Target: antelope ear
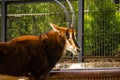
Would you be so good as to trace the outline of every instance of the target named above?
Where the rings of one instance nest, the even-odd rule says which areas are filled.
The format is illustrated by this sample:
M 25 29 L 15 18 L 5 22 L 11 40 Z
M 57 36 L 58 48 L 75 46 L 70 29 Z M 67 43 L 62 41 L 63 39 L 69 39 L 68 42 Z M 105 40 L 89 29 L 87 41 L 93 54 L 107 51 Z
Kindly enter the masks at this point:
M 59 26 L 56 25 L 52 23 L 49 23 L 53 30 L 59 32 L 60 30 Z

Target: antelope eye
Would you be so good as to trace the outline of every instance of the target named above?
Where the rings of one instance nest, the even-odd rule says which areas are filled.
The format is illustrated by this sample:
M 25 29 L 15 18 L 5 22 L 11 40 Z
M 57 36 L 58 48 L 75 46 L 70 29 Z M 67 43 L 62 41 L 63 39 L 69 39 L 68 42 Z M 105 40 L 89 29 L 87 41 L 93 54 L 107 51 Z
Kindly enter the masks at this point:
M 69 39 L 69 34 L 70 33 L 66 32 L 66 38 Z

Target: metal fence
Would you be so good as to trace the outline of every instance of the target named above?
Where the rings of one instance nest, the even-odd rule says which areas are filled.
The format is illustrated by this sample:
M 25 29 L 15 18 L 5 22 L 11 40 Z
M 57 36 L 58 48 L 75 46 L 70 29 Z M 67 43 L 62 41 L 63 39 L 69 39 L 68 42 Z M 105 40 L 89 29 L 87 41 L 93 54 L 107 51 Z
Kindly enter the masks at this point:
M 119 80 L 120 78 L 119 69 L 108 69 L 108 70 L 103 68 L 102 70 L 98 69 L 87 69 L 73 70 L 68 70 L 70 71 L 66 70 L 56 71 L 51 71 L 51 72 L 49 76 L 49 80 Z
M 20 1 L 22 0 L 16 1 L 11 1 L 13 0 L 5 2 L 6 6 L 5 8 L 6 10 L 6 16 L 7 14 L 6 21 L 6 41 L 7 41 L 15 37 L 22 35 L 30 34 L 35 35 L 39 35 L 44 32 L 48 31 L 52 28 L 49 25 L 50 22 L 54 23 L 61 26 L 66 26 L 67 22 L 66 24 L 66 19 L 63 11 L 61 7 L 51 0 L 48 0 L 44 1 L 46 0 L 41 1 L 37 0 L 33 1 Z M 62 16 L 64 17 L 59 17 Z M 63 3 L 65 3 L 64 1 Z
M 70 0 L 75 10 L 76 16 L 76 28 L 78 32 L 78 43 L 79 43 L 82 50 L 80 53 L 79 57 L 79 61 L 85 61 L 85 59 L 92 58 L 92 59 L 96 58 L 96 59 L 100 58 L 101 59 L 102 57 L 106 59 L 107 58 L 111 59 L 115 58 L 119 59 L 120 55 L 120 7 L 119 0 L 74 0 Z M 32 0 L 28 1 L 18 0 L 2 0 L 0 4 L 0 8 L 1 8 L 0 12 L 2 13 L 0 17 L 3 19 L 0 21 L 1 37 L 1 41 L 6 41 L 18 36 L 29 34 L 34 35 L 40 35 L 40 34 L 50 30 L 52 28 L 49 26 L 49 22 L 50 22 L 54 23 L 60 26 L 66 26 L 67 24 L 65 15 L 62 8 L 56 4 L 53 0 Z M 72 56 L 69 52 L 66 56 L 66 58 L 72 58 L 75 56 Z M 59 0 L 66 6 L 69 10 L 68 6 L 64 0 Z M 74 58 L 78 58 L 78 56 Z
M 57 25 L 67 27 L 67 22 L 66 17 L 64 11 L 55 1 L 51 0 L 32 0 L 28 1 L 18 0 L 6 0 L 1 2 L 2 8 L 2 14 L 1 14 L 3 18 L 2 19 L 0 28 L 2 28 L 1 31 L 1 38 L 0 36 L 1 41 L 8 41 L 13 38 L 23 35 L 39 35 L 44 33 L 52 29 L 49 24 L 49 23 L 53 23 Z M 76 23 L 77 25 L 78 8 L 79 7 L 75 4 L 78 4 L 78 1 L 76 0 L 70 0 L 74 8 L 76 16 Z M 65 0 L 60 0 L 65 6 L 69 11 L 69 7 Z M 68 52 L 65 56 L 65 58 L 72 58 L 71 54 Z
M 84 57 L 88 58 L 88 57 L 93 59 L 95 58 L 99 58 L 101 59 L 102 57 L 106 59 L 107 58 L 111 58 L 113 57 L 120 58 L 120 4 L 113 1 L 116 1 L 114 0 L 85 0 L 84 5 L 84 39 L 83 43 L 84 47 Z M 118 1 L 119 3 L 119 0 L 115 0 Z

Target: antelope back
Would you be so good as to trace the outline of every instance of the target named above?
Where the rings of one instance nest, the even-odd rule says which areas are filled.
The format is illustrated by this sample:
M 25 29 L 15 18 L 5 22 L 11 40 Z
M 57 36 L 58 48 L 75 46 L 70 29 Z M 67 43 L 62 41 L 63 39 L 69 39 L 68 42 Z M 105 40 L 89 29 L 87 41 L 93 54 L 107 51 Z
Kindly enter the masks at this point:
M 58 32 L 59 34 L 59 36 L 61 36 L 65 38 L 66 42 L 65 46 L 66 48 L 65 49 L 72 52 L 74 55 L 78 55 L 77 54 L 80 50 L 80 48 L 77 43 L 76 36 L 76 31 L 74 29 L 70 28 L 60 27 L 54 24 L 50 23 L 50 24 L 54 31 Z

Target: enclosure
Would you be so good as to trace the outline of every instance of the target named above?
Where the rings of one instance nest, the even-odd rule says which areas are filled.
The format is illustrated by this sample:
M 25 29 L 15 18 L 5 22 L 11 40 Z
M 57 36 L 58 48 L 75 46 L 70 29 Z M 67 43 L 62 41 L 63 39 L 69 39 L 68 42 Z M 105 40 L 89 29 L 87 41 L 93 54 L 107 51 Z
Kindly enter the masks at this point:
M 97 0 L 83 0 L 85 1 L 79 0 L 71 0 L 71 2 L 74 8 L 76 16 L 76 29 L 78 33 L 77 35 L 79 44 L 82 49 L 82 50 L 79 55 L 80 56 L 72 56 L 68 51 L 68 53 L 65 58 L 77 58 L 78 61 L 90 61 L 92 60 L 97 61 L 97 60 L 102 58 L 103 61 L 107 58 L 108 61 L 117 60 L 119 60 L 120 54 L 120 26 L 119 28 L 120 22 L 120 17 L 119 0 L 107 0 L 103 1 Z M 31 1 L 11 0 L 1 1 L 1 22 L 0 20 L 1 25 L 0 30 L 1 28 L 1 38 L 0 36 L 1 41 L 7 41 L 18 36 L 30 34 L 33 35 L 39 35 L 50 30 L 51 28 L 49 25 L 50 22 L 54 23 L 60 26 L 67 26 L 67 22 L 65 14 L 63 9 L 59 6 L 52 0 L 37 0 Z M 69 9 L 68 4 L 67 6 L 66 2 L 61 0 L 64 5 L 65 5 L 67 9 Z
M 81 48 L 81 52 L 77 56 L 73 56 L 70 52 L 67 52 L 65 56 L 58 62 L 61 63 L 69 63 L 67 64 L 66 65 L 67 67 L 71 65 L 68 65 L 72 63 L 87 62 L 112 62 L 112 64 L 118 65 L 115 67 L 119 68 L 120 66 L 120 62 L 119 64 L 120 58 L 120 0 L 70 0 L 70 1 L 73 6 L 75 12 L 77 36 L 78 44 L 79 44 Z M 0 6 L 1 8 L 0 13 L 1 11 L 0 30 L 1 30 L 0 37 L 1 41 L 9 41 L 9 40 L 18 36 L 25 35 L 39 35 L 51 30 L 51 28 L 49 24 L 50 22 L 53 23 L 58 24 L 56 25 L 67 27 L 67 22 L 66 17 L 64 11 L 59 5 L 54 2 L 54 0 L 25 0 L 27 1 L 21 0 L 1 0 Z M 65 0 L 58 0 L 61 1 L 65 6 L 69 11 L 69 7 Z M 118 78 L 115 79 L 118 80 L 120 76 L 120 75 L 113 76 Z M 115 78 L 111 79 L 111 76 L 110 78 L 105 79 L 109 79 L 113 80 Z M 59 68 L 63 68 L 65 65 L 62 65 L 63 66 Z M 87 77 L 83 79 L 88 80 Z M 103 80 L 102 77 L 101 79 L 97 79 L 99 80 Z M 120 73 L 120 72 L 115 73 L 117 74 Z M 73 80 L 77 80 L 75 79 L 70 79 Z M 111 72 L 110 75 L 112 75 Z M 82 77 L 81 80 L 83 80 Z M 98 63 L 94 64 L 95 65 Z

